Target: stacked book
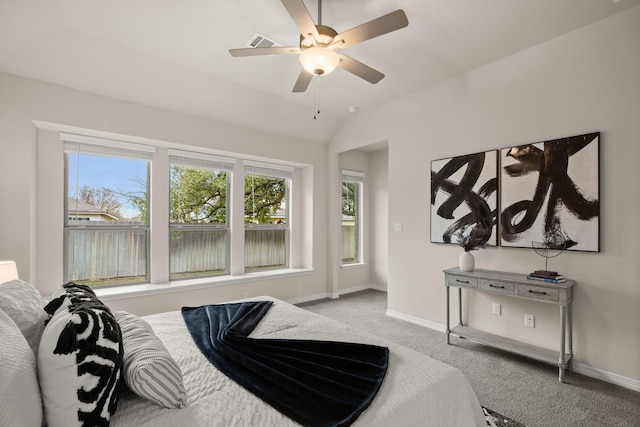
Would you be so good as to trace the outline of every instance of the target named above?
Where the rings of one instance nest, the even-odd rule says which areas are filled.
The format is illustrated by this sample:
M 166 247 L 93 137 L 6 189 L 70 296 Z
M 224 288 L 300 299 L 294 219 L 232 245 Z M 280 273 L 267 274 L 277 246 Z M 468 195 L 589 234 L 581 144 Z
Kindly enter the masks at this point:
M 563 283 L 566 279 L 561 275 L 557 272 L 544 270 L 536 270 L 528 275 L 526 279 L 542 281 L 552 283 Z

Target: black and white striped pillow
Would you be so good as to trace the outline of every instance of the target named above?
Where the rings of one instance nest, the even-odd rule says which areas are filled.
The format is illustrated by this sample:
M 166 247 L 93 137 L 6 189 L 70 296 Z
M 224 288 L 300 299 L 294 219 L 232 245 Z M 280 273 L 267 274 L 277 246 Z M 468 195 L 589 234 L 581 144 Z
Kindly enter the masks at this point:
M 124 351 L 123 358 L 124 366 L 123 377 L 126 384 L 136 394 L 167 408 L 182 408 L 186 405 L 187 397 L 180 368 L 146 321 L 132 314 L 122 311 L 114 312 L 122 333 Z

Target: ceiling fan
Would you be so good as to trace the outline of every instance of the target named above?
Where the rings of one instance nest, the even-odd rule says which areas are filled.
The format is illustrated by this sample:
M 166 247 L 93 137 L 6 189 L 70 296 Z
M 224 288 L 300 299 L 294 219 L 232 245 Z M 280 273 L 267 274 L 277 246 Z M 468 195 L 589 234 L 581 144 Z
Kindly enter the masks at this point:
M 300 42 L 299 47 L 290 46 L 286 47 L 241 48 L 229 50 L 230 54 L 235 57 L 269 55 L 300 54 L 300 60 L 303 67 L 293 88 L 293 92 L 304 92 L 307 88 L 314 75 L 320 76 L 328 74 L 338 67 L 343 69 L 373 84 L 377 83 L 384 77 L 382 73 L 346 55 L 337 52 L 339 50 L 408 26 L 408 20 L 404 11 L 400 9 L 365 23 L 339 34 L 333 28 L 323 25 L 321 12 L 322 0 L 318 0 L 318 25 L 315 24 L 302 0 L 280 0 L 300 31 Z

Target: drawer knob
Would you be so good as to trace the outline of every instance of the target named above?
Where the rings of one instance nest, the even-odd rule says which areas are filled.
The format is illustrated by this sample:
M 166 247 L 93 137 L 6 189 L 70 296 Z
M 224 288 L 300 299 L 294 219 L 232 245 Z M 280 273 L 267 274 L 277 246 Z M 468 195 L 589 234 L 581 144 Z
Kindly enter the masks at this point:
M 547 295 L 547 292 L 542 292 L 530 290 L 528 292 L 530 293 L 542 295 Z
M 489 284 L 490 287 L 494 288 L 505 289 L 505 286 L 501 285 L 499 285 Z
M 461 283 L 469 284 L 470 282 L 466 280 L 464 280 L 456 279 L 456 282 Z

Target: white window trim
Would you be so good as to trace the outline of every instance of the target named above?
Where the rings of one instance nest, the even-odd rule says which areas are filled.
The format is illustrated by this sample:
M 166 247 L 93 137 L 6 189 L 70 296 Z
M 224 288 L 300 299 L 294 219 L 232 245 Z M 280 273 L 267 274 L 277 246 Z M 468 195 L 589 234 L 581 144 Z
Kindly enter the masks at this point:
M 199 152 L 173 149 L 168 150 L 169 161 L 170 165 L 175 165 L 194 168 L 201 168 L 213 170 L 217 170 L 231 172 L 238 159 L 220 156 Z
M 283 278 L 288 278 L 313 274 L 314 270 L 309 268 L 301 268 L 295 269 L 289 268 L 287 269 L 269 270 L 253 273 L 248 273 L 240 275 L 227 275 L 177 281 L 173 281 L 168 283 L 150 284 L 137 284 L 115 287 L 99 288 L 95 289 L 97 296 L 104 301 L 110 301 L 133 298 L 144 296 L 158 295 L 179 292 L 216 287 L 220 287 L 253 282 Z
M 45 296 L 50 296 L 59 286 L 63 279 L 63 243 L 64 203 L 59 194 L 64 194 L 63 144 L 60 138 L 60 132 L 110 142 L 118 141 L 149 146 L 154 151 L 151 180 L 150 184 L 152 188 L 151 209 L 154 213 L 150 219 L 150 225 L 154 233 L 151 237 L 152 255 L 149 283 L 106 288 L 99 290 L 110 295 L 129 295 L 136 289 L 149 288 L 148 294 L 154 294 L 156 286 L 160 293 L 186 291 L 191 285 L 187 283 L 169 282 L 168 253 L 168 212 L 164 214 L 163 209 L 168 202 L 167 186 L 169 171 L 168 149 L 208 153 L 222 157 L 231 156 L 237 159 L 233 173 L 240 177 L 244 172 L 244 162 L 258 161 L 262 163 L 287 165 L 293 172 L 293 182 L 290 199 L 292 216 L 290 226 L 295 232 L 291 237 L 291 267 L 287 270 L 276 270 L 247 274 L 232 266 L 231 276 L 223 276 L 215 281 L 203 279 L 204 284 L 193 285 L 200 288 L 215 286 L 224 279 L 229 279 L 226 284 L 234 287 L 247 281 L 269 280 L 273 277 L 313 273 L 314 255 L 314 208 L 310 196 L 314 189 L 315 172 L 313 163 L 306 163 L 291 159 L 258 158 L 250 153 L 228 151 L 212 147 L 189 145 L 158 139 L 99 130 L 40 120 L 31 120 L 36 132 L 35 140 L 37 148 L 35 161 L 41 177 L 36 182 L 36 202 L 56 209 L 52 212 L 45 209 L 36 211 L 35 235 L 39 242 L 36 249 L 40 260 L 35 264 L 32 276 L 40 278 L 40 286 Z M 243 212 L 236 224 L 236 236 L 244 238 L 240 232 L 244 230 Z M 234 188 L 232 197 L 238 197 L 237 191 L 243 188 Z

